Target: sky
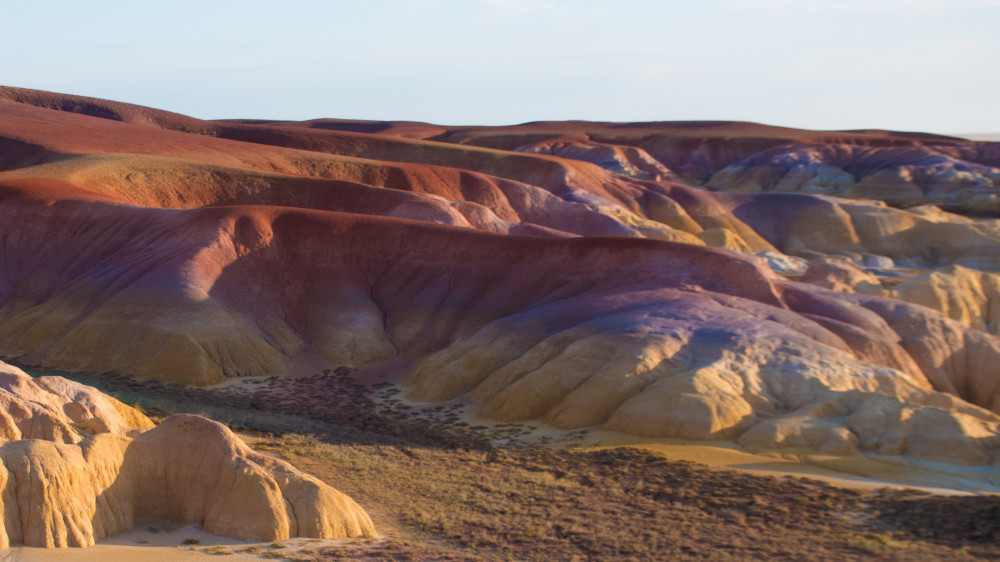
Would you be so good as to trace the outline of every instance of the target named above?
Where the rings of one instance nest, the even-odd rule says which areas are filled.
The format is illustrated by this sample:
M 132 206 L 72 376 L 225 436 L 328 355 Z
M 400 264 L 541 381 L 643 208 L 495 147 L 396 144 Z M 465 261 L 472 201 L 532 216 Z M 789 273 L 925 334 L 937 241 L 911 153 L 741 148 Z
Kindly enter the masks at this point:
M 153 3 L 111 0 L 33 2 L 0 0 L 6 24 L 0 38 L 0 84 L 136 103 L 204 118 L 310 119 L 324 117 L 492 125 L 544 120 L 654 121 L 659 120 L 740 120 L 814 129 L 876 128 L 947 133 L 1000 132 L 1000 0 L 396 0 L 336 1 L 176 0 Z

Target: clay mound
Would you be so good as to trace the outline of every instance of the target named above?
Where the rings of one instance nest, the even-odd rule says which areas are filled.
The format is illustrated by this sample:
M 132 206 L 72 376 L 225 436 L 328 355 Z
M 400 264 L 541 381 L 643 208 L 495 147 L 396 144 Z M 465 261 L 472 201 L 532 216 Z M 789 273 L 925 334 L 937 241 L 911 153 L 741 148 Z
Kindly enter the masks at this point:
M 374 528 L 367 514 L 350 498 L 283 461 L 253 451 L 221 424 L 198 416 L 177 414 L 166 418 L 160 425 L 136 438 L 125 450 L 122 468 L 117 477 L 105 493 L 109 500 L 113 498 L 134 505 L 133 520 L 164 519 L 185 524 L 200 524 L 207 532 L 252 541 L 280 540 L 295 537 L 338 538 L 374 535 Z M 110 509 L 105 518 L 105 523 L 123 518 L 121 513 Z
M 238 167 L 198 163 L 176 158 L 127 155 L 87 155 L 9 172 L 0 177 L 0 183 L 13 188 L 45 178 L 78 188 L 82 197 L 110 199 L 142 206 L 174 208 L 193 208 L 224 205 L 265 205 L 295 207 L 410 219 L 477 229 L 492 232 L 546 236 L 559 235 L 594 235 L 640 237 L 682 238 L 697 244 L 699 239 L 660 223 L 655 223 L 623 211 L 618 216 L 559 198 L 545 190 L 531 185 L 454 170 L 431 170 L 434 174 L 416 173 L 408 175 L 399 169 L 373 169 L 371 174 L 333 174 L 351 180 L 304 177 L 297 174 L 267 172 Z M 451 185 L 464 185 L 461 191 L 450 189 Z M 371 163 L 359 163 L 358 171 Z M 36 186 L 23 191 L 37 192 Z
M 200 120 L 183 115 L 131 104 L 81 96 L 5 86 L 0 86 L 0 100 L 94 117 L 98 118 L 193 132 L 207 130 L 200 126 Z
M 0 100 L 141 125 L 314 151 L 350 154 L 357 150 L 349 145 L 367 144 L 380 135 L 514 151 L 524 145 L 550 146 L 556 141 L 590 147 L 560 154 L 565 157 L 612 164 L 612 169 L 641 170 L 643 174 L 662 175 L 655 164 L 677 171 L 684 179 L 726 190 L 756 191 L 795 190 L 877 198 L 899 203 L 919 201 L 941 203 L 982 212 L 996 212 L 988 199 L 979 196 L 973 203 L 955 196 L 954 192 L 996 186 L 999 155 L 997 147 L 942 135 L 875 130 L 813 131 L 742 122 L 716 121 L 613 123 L 577 121 L 528 123 L 506 127 L 444 126 L 411 122 L 387 122 L 322 119 L 302 122 L 235 120 L 210 122 L 130 104 L 20 88 L 0 87 Z M 608 149 L 619 154 L 608 157 Z M 386 154 L 371 157 L 384 160 Z
M 0 522 L 0 548 L 18 544 L 47 547 L 86 547 L 105 537 L 127 531 L 144 522 L 168 520 L 178 524 L 199 524 L 208 532 L 251 541 L 277 540 L 298 536 L 334 538 L 374 534 L 370 519 L 354 501 L 284 462 L 252 451 L 224 426 L 196 415 L 173 415 L 155 427 L 144 415 L 89 387 L 56 376 L 33 379 L 20 370 L 0 362 L 3 442 L 0 451 L 3 518 Z

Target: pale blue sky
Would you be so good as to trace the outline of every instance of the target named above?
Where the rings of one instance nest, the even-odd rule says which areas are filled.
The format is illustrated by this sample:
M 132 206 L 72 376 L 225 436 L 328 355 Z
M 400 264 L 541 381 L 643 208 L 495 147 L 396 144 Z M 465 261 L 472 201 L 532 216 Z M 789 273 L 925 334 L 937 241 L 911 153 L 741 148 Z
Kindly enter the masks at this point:
M 350 2 L 290 0 L 284 2 L 185 0 L 151 3 L 130 1 L 40 2 L 0 0 L 5 26 L 0 38 L 0 83 L 125 101 L 207 118 L 228 117 L 302 119 L 321 117 L 421 120 L 446 124 L 504 124 L 538 120 L 578 119 L 624 121 L 708 119 L 734 119 L 810 128 L 884 128 L 946 132 L 1000 131 L 1000 0 L 574 0 L 375 0 Z

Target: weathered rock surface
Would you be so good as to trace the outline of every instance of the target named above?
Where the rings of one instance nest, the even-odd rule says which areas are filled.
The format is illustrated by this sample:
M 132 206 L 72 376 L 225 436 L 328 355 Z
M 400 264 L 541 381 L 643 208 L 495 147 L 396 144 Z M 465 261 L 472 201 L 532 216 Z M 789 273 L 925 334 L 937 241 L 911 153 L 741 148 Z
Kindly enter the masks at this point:
M 806 268 L 799 280 L 828 289 L 841 292 L 853 292 L 886 296 L 890 294 L 876 275 L 860 267 L 850 260 L 842 258 L 818 258 L 805 263 Z
M 809 259 L 833 256 L 857 257 L 907 268 L 935 268 L 953 264 L 985 270 L 1000 270 L 1000 239 L 996 220 L 974 220 L 944 212 L 932 207 L 922 207 L 906 210 L 889 208 L 883 202 L 851 200 L 822 196 L 806 196 L 798 194 L 778 194 L 767 196 L 742 196 L 738 194 L 720 194 L 719 200 L 739 219 L 771 243 L 780 252 Z
M 638 178 L 658 181 L 666 179 L 675 180 L 681 179 L 671 171 L 640 148 L 631 146 L 611 145 L 573 139 L 553 140 L 534 143 L 515 148 L 516 152 L 547 154 L 560 157 L 590 162 L 610 171 Z
M 98 433 L 112 433 L 125 436 L 132 436 L 154 426 L 153 422 L 136 410 L 93 388 L 59 377 L 48 376 L 32 378 L 19 369 L 0 362 L 0 439 L 5 441 L 32 440 L 43 440 L 69 444 L 78 443 L 87 436 Z
M 753 193 L 768 192 L 794 192 L 836 195 L 844 197 L 875 199 L 898 205 L 933 204 L 975 213 L 996 216 L 1000 209 L 1000 200 L 997 196 L 1000 185 L 1000 152 L 993 143 L 978 143 L 943 140 L 892 146 L 874 146 L 840 143 L 819 144 L 791 143 L 754 154 L 715 173 L 705 185 L 709 188 Z
M 903 300 L 923 305 L 935 309 L 967 326 L 994 334 L 1000 333 L 1000 273 L 976 270 L 956 265 L 930 271 L 914 277 L 894 287 L 893 296 Z
M 173 415 L 156 426 L 141 413 L 89 387 L 58 377 L 32 378 L 15 368 L 0 362 L 0 417 L 4 441 L 0 446 L 0 489 L 0 548 L 18 544 L 47 547 L 90 546 L 103 537 L 124 532 L 143 522 L 167 520 L 179 524 L 198 524 L 211 533 L 261 542 L 298 536 L 334 538 L 373 534 L 370 518 L 350 498 L 284 462 L 252 451 L 224 426 L 199 416 Z
M 538 419 L 566 429 L 597 425 L 637 435 L 691 439 L 734 438 L 749 446 L 792 447 L 848 454 L 859 450 L 964 464 L 989 465 L 997 461 L 999 415 L 955 398 L 958 393 L 990 409 L 998 406 L 997 372 L 982 369 L 976 359 L 997 343 L 994 338 L 969 332 L 927 311 L 922 322 L 943 322 L 937 326 L 907 326 L 920 310 L 887 308 L 886 301 L 864 300 L 855 305 L 789 285 L 784 299 L 800 315 L 717 295 L 700 298 L 669 290 L 606 299 L 596 319 L 588 321 L 583 309 L 596 303 L 577 299 L 549 306 L 539 315 L 522 315 L 497 322 L 420 362 L 411 379 L 416 400 L 448 400 L 466 392 L 482 406 L 481 414 L 506 421 Z M 952 330 L 947 346 L 919 334 Z M 933 426 L 931 435 L 921 430 Z

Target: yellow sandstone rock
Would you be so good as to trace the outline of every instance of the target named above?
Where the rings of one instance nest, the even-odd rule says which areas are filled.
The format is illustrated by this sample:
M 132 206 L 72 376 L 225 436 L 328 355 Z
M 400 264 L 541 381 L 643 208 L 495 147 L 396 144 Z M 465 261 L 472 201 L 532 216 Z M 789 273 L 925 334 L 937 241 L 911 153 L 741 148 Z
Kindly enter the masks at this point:
M 0 362 L 0 430 L 6 441 L 0 447 L 0 548 L 16 544 L 46 547 L 86 547 L 107 536 L 128 531 L 141 522 L 168 520 L 175 523 L 201 525 L 207 532 L 252 541 L 278 540 L 298 536 L 336 538 L 374 534 L 374 528 L 367 514 L 351 498 L 279 460 L 254 452 L 225 426 L 197 415 L 173 415 L 156 427 L 142 414 L 92 388 L 58 377 L 32 378 L 20 370 Z
M 1000 333 L 1000 274 L 993 272 L 985 272 L 954 265 L 924 273 L 894 287 L 893 296 L 937 310 L 969 327 L 995 334 Z

